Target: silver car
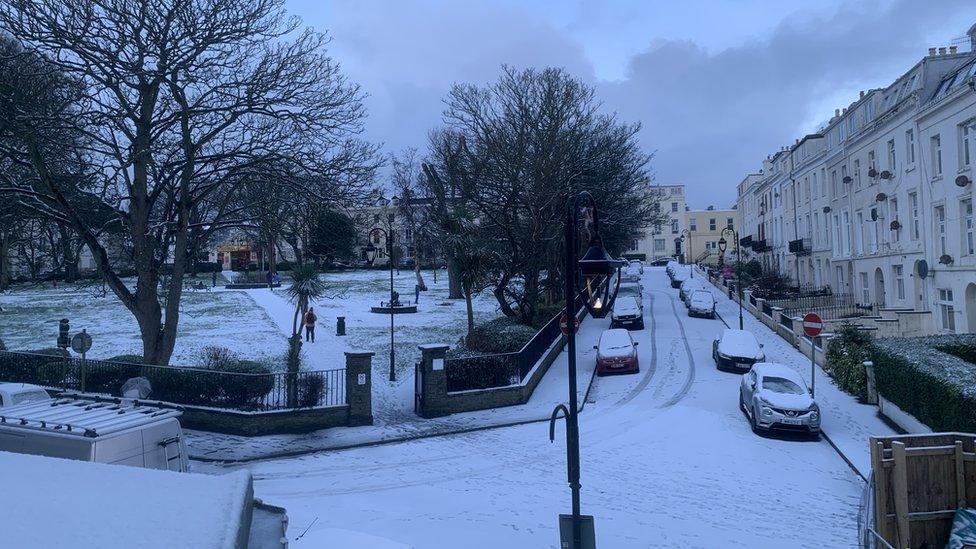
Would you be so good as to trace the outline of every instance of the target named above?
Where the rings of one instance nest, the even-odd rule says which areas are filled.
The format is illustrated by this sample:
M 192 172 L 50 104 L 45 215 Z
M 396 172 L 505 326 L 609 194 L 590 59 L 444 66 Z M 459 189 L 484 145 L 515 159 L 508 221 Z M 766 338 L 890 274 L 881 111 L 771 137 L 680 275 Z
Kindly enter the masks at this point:
M 750 371 L 741 377 L 739 407 L 746 415 L 754 432 L 767 431 L 779 431 L 809 434 L 819 438 L 821 421 L 821 416 L 819 407 L 812 397 L 803 379 L 791 368 L 782 364 L 763 362 L 754 364 Z

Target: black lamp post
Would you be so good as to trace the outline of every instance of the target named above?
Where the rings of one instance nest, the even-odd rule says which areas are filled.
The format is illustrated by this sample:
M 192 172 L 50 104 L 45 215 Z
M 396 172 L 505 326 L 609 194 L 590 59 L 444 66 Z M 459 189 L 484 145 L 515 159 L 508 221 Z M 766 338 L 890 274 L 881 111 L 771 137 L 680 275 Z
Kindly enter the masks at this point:
M 367 236 L 368 243 L 364 250 L 366 257 L 367 264 L 372 266 L 377 256 L 378 250 L 372 243 L 372 238 L 374 234 L 382 235 L 385 239 L 387 247 L 388 260 L 390 269 L 390 300 L 388 304 L 390 312 L 390 361 L 389 380 L 392 382 L 396 381 L 395 364 L 394 337 L 394 235 L 393 227 L 394 214 L 390 213 L 387 218 L 389 224 L 388 230 L 378 227 L 371 229 Z
M 585 306 L 593 318 L 604 318 L 612 308 L 620 283 L 620 277 L 618 273 L 615 282 L 611 280 L 621 267 L 621 262 L 612 258 L 604 248 L 599 233 L 599 220 L 595 202 L 591 194 L 584 191 L 569 199 L 565 230 L 566 261 L 565 268 L 565 290 L 569 386 L 569 408 L 561 404 L 553 411 L 550 424 L 550 440 L 554 439 L 555 422 L 561 410 L 566 419 L 568 481 L 572 494 L 572 545 L 567 546 L 573 549 L 582 549 L 582 524 L 580 510 L 580 460 L 576 362 L 576 333 L 577 322 L 575 306 L 578 295 L 583 294 Z M 583 210 L 592 216 L 592 231 L 588 248 L 581 258 L 577 259 L 577 235 L 579 215 Z M 581 281 L 584 288 L 577 287 Z
M 743 317 L 743 307 L 742 300 L 743 296 L 741 288 L 741 250 L 738 235 L 734 228 L 726 226 L 720 234 L 720 238 L 718 242 L 718 246 L 724 257 L 724 254 L 727 248 L 727 242 L 724 236 L 727 232 L 731 233 L 735 243 L 736 257 L 736 292 L 738 296 L 739 306 L 739 329 L 744 330 Z
M 692 245 L 691 232 L 687 229 L 682 229 L 681 240 L 683 243 L 687 240 L 687 245 L 689 261 L 690 265 L 690 278 L 693 278 L 694 270 L 693 256 Z M 688 238 L 686 240 L 686 233 Z

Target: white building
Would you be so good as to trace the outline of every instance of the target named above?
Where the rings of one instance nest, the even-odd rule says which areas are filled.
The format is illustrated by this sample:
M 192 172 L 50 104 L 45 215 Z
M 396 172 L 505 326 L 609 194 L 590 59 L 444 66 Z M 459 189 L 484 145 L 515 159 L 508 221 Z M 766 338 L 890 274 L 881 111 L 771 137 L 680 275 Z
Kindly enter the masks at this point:
M 663 222 L 646 228 L 642 237 L 634 241 L 625 255 L 629 257 L 640 258 L 648 260 L 661 257 L 674 257 L 677 252 L 675 239 L 679 238 L 686 227 L 685 214 L 686 206 L 684 185 L 656 185 L 651 188 L 655 200 L 654 205 L 655 211 L 667 214 L 667 219 Z
M 765 265 L 803 285 L 830 286 L 836 293 L 852 293 L 860 303 L 878 303 L 883 309 L 923 311 L 930 313 L 923 332 L 976 332 L 976 268 L 972 200 L 972 164 L 976 149 L 976 53 L 949 48 L 932 48 L 926 56 L 887 87 L 864 92 L 847 109 L 837 110 L 820 132 L 807 136 L 764 160 L 762 173 L 748 175 L 738 187 L 738 209 L 742 240 Z M 976 24 L 968 33 L 976 51 Z

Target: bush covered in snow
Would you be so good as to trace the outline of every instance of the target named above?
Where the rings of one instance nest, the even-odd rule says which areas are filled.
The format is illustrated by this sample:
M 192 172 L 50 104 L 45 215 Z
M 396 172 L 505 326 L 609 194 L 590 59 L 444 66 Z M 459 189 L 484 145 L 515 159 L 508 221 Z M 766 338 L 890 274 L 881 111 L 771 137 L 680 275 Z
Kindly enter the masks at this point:
M 878 390 L 882 396 L 936 431 L 976 431 L 976 363 L 972 362 L 976 354 L 976 334 L 906 338 L 888 338 L 875 341 L 872 350 Z
M 508 317 L 501 317 L 476 325 L 474 330 L 464 343 L 464 350 L 474 352 L 470 354 L 491 354 L 517 352 L 535 336 L 537 329 L 519 323 L 517 319 Z
M 824 369 L 836 382 L 841 389 L 861 399 L 867 398 L 866 375 L 863 363 L 871 359 L 871 349 L 872 337 L 852 324 L 844 324 L 830 341 L 827 351 L 826 361 Z

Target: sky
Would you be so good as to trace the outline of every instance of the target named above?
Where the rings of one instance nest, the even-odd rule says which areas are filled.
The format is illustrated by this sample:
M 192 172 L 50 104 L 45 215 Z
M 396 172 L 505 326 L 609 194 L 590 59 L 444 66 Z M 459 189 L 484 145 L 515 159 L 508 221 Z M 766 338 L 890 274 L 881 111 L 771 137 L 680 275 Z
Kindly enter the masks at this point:
M 969 0 L 823 0 L 808 2 L 777 0 L 699 0 L 693 3 L 664 0 L 285 0 L 287 10 L 331 37 L 330 52 L 350 79 L 360 84 L 367 97 L 366 139 L 382 143 L 384 154 L 412 147 L 425 151 L 428 131 L 440 125 L 444 98 L 454 82 L 486 84 L 496 79 L 504 63 L 518 68 L 560 66 L 595 87 L 604 109 L 625 122 L 641 122 L 640 143 L 653 156 L 649 169 L 656 184 L 684 184 L 691 208 L 726 207 L 734 204 L 736 185 L 749 173 L 759 170 L 763 158 L 819 127 L 838 108 L 846 107 L 864 90 L 888 85 L 922 58 L 930 47 L 958 43 L 961 49 L 969 49 L 965 33 L 976 20 L 976 3 Z

